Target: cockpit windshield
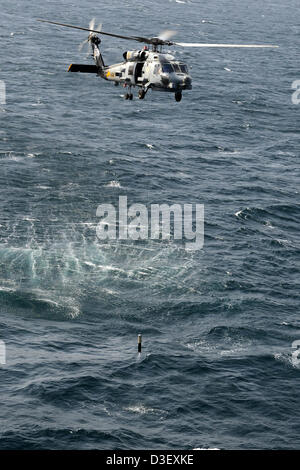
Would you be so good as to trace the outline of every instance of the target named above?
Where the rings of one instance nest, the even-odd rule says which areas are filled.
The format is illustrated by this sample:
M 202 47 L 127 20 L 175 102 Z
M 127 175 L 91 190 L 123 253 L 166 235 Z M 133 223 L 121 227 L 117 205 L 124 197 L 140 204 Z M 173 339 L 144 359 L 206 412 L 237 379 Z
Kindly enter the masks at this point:
M 181 73 L 181 72 L 180 68 L 178 64 L 174 63 L 173 66 L 175 70 L 176 73 Z
M 184 64 L 180 64 L 167 62 L 162 64 L 162 72 L 165 73 L 173 73 L 173 72 L 177 73 L 188 74 L 188 70 L 186 65 Z
M 171 63 L 164 63 L 162 66 L 162 71 L 165 73 L 173 73 L 174 71 L 172 66 Z

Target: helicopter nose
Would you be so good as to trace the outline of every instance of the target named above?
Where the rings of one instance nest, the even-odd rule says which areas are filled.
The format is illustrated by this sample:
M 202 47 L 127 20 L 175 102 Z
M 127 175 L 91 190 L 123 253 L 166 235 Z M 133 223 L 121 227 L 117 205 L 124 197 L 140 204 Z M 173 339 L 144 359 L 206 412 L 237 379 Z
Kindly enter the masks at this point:
M 192 80 L 190 76 L 186 75 L 184 79 L 184 85 L 189 86 L 191 86 L 192 82 Z
M 176 78 L 176 82 L 178 86 L 187 87 L 191 86 L 192 81 L 190 76 L 186 74 L 184 76 L 180 75 L 177 75 Z

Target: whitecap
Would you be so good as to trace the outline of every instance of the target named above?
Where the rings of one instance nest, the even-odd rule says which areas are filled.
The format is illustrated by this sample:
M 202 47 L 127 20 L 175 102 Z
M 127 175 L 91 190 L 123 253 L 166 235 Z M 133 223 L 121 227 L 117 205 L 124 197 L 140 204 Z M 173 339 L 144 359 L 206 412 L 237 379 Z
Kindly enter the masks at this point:
M 89 261 L 85 261 L 84 264 L 90 267 L 95 268 L 97 267 L 95 264 Z
M 239 210 L 241 211 L 237 211 L 235 214 L 236 217 L 239 217 L 243 212 L 243 210 Z
M 153 408 L 149 408 L 143 405 L 132 405 L 134 406 L 130 406 L 123 409 L 126 411 L 128 411 L 134 413 L 141 414 L 141 415 L 153 413 L 158 413 L 160 414 L 164 411 L 157 409 Z
M 119 182 L 114 180 L 112 181 L 110 181 L 105 187 L 121 188 L 121 186 Z
M 46 190 L 50 189 L 50 187 L 48 186 L 40 185 L 35 186 L 39 189 Z
M 192 450 L 205 451 L 212 451 L 221 450 L 218 448 L 195 448 Z
M 266 221 L 265 226 L 271 229 L 274 229 L 275 228 L 271 223 L 270 221 Z

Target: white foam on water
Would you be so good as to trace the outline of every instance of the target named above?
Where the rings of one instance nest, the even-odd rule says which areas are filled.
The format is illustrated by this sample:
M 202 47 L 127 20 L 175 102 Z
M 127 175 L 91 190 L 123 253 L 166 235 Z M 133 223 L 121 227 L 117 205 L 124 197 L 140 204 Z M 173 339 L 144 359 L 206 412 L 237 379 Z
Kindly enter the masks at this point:
M 16 290 L 13 288 L 4 286 L 0 286 L 0 291 L 7 292 L 13 292 Z
M 110 289 L 106 288 L 102 288 L 102 290 L 103 292 L 112 296 L 118 296 L 121 294 L 117 291 L 114 291 Z
M 124 408 L 124 411 L 128 411 L 134 413 L 142 415 L 155 413 L 156 414 L 160 414 L 165 413 L 165 411 L 153 408 L 150 408 L 145 406 L 141 404 L 137 404 L 139 405 L 135 405 Z
M 292 367 L 298 369 L 300 368 L 300 365 L 298 364 L 293 363 L 293 359 L 292 354 L 285 352 L 282 352 L 278 353 L 274 353 L 273 356 L 275 360 L 282 363 Z
M 113 180 L 114 181 L 110 181 L 106 186 L 105 184 L 105 187 L 120 188 L 121 188 L 121 184 L 117 181 Z
M 221 450 L 218 448 L 195 448 L 192 450 L 205 451 L 212 451 Z
M 42 190 L 46 190 L 51 189 L 49 186 L 39 185 L 38 185 L 35 187 Z
M 265 226 L 269 228 L 270 229 L 275 229 L 275 228 L 271 223 L 270 221 L 266 221 Z
M 243 212 L 243 210 L 239 210 L 241 211 L 237 211 L 235 214 L 236 217 L 239 217 Z

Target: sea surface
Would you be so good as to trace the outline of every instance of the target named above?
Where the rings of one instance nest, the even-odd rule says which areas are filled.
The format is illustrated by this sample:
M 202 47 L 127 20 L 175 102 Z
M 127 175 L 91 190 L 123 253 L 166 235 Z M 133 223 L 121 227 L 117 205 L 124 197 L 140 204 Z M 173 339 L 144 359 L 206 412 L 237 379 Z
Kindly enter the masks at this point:
M 261 449 L 293 449 L 300 448 L 299 367 L 292 359 L 292 343 L 300 339 L 299 301 L 300 241 L 299 226 L 300 210 L 299 121 L 300 105 L 292 104 L 292 83 L 300 78 L 300 3 L 295 0 L 223 0 L 128 0 L 76 1 L 0 0 L 0 80 L 6 84 L 6 104 L 0 104 L 0 332 L 1 348 L 6 347 L 6 364 L 0 366 L 0 449 Z M 145 100 L 124 101 L 124 90 L 89 74 L 66 74 L 70 63 L 93 63 L 78 48 L 87 33 L 35 22 L 38 17 L 87 27 L 93 16 L 106 32 L 153 36 L 166 29 L 176 30 L 177 42 L 244 43 L 279 44 L 278 50 L 172 48 L 173 53 L 191 67 L 194 91 L 184 92 L 182 103 L 176 103 L 173 95 L 149 92 Z M 117 206 L 120 194 L 128 197 L 128 203 L 205 204 L 205 238 L 203 250 L 189 251 L 178 241 L 153 240 L 139 241 L 100 241 L 96 235 L 98 205 L 106 202 Z M 121 62 L 123 52 L 138 47 L 135 43 L 104 37 L 101 49 L 106 63 Z M 137 334 L 143 334 L 143 354 L 137 354 Z

